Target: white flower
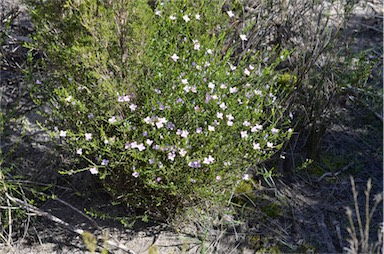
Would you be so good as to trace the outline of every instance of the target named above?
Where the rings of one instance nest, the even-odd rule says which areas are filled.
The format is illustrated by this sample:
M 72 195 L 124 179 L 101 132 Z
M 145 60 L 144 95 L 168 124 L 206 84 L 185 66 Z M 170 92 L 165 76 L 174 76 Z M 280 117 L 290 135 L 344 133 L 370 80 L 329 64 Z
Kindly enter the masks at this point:
M 196 20 L 200 20 L 200 14 L 196 14 L 195 16 Z
M 175 54 L 174 53 L 171 57 L 174 62 L 178 62 L 176 61 L 180 58 Z
M 148 117 L 144 118 L 144 122 L 147 124 L 153 124 L 152 119 L 151 117 L 147 116 Z
M 229 126 L 233 126 L 233 121 L 229 120 L 227 122 L 228 127 Z
M 191 19 L 187 16 L 189 15 L 184 15 L 183 18 L 185 22 L 189 22 L 190 20 Z
M 188 137 L 189 132 L 185 130 L 183 130 L 180 135 L 181 137 L 186 138 Z
M 220 104 L 219 107 L 224 110 L 227 108 L 227 107 L 224 102 Z
M 223 119 L 223 113 L 219 112 L 218 111 L 216 115 L 218 117 L 216 118 Z
M 179 152 L 180 156 L 183 157 L 186 155 L 187 151 L 181 148 L 180 147 Z
M 267 142 L 267 147 L 269 148 L 273 148 L 273 143 L 269 142 Z
M 253 149 L 256 150 L 260 150 L 261 148 L 259 143 L 253 143 Z
M 139 176 L 139 172 L 133 172 L 132 175 L 133 177 L 137 178 Z
M 280 129 L 272 128 L 271 131 L 272 134 L 276 134 L 279 130 Z
M 248 121 L 244 121 L 243 125 L 247 127 L 250 126 L 250 122 Z
M 117 122 L 116 117 L 114 116 L 110 118 L 109 117 L 108 122 L 112 124 L 116 122 Z
M 250 179 L 249 174 L 244 174 L 242 178 L 242 180 L 247 181 Z
M 248 135 L 247 131 L 241 131 L 240 135 L 241 133 L 241 138 L 247 138 L 248 136 Z
M 231 18 L 235 16 L 236 15 L 232 12 L 234 11 L 227 11 L 228 16 Z
M 181 79 L 181 83 L 184 84 L 188 84 L 188 80 L 186 79 Z
M 67 132 L 62 130 L 61 130 L 59 134 L 60 137 L 66 137 Z
M 234 93 L 236 93 L 238 91 L 237 87 L 232 87 L 229 89 L 231 94 Z
M 103 159 L 101 163 L 101 165 L 106 166 L 109 164 L 109 160 Z
M 166 118 L 158 118 L 156 123 L 156 127 L 158 128 L 162 128 L 163 127 L 166 122 L 167 124 L 167 122 Z
M 98 174 L 99 173 L 97 168 L 95 167 L 93 167 L 89 169 L 90 173 L 96 175 L 94 174 Z
M 71 102 L 73 97 L 72 96 L 68 96 L 65 100 L 65 101 L 70 102 Z
M 161 11 L 157 10 L 156 9 L 155 15 L 160 16 L 161 16 Z
M 149 139 L 146 140 L 147 145 L 151 146 L 154 141 Z
M 288 130 L 289 133 L 293 132 L 293 130 L 294 129 L 290 128 Z
M 170 18 L 170 20 L 176 20 L 176 16 L 172 15 L 168 18 Z
M 214 100 L 217 100 L 218 98 L 219 97 L 215 94 L 210 97 Z
M 250 75 L 250 71 L 246 68 L 244 70 L 244 74 L 248 76 Z
M 209 81 L 208 86 L 210 89 L 214 89 L 215 88 L 215 84 L 211 82 L 210 83 Z
M 240 39 L 243 41 L 247 41 L 247 36 L 243 34 L 240 34 Z
M 204 164 L 209 164 L 213 163 L 215 159 L 210 155 L 208 157 L 204 158 L 203 163 Z
M 176 154 L 172 152 L 171 152 L 169 153 L 168 154 L 168 159 L 172 161 L 174 161 Z
M 216 176 L 216 180 L 219 181 L 221 180 L 221 176 Z
M 227 88 L 226 84 L 221 84 L 220 87 L 222 89 L 226 89 Z
M 85 140 L 87 140 L 88 141 L 92 139 L 92 134 L 90 133 L 85 133 Z
M 188 85 L 186 85 L 183 89 L 187 94 L 191 89 L 192 88 Z
M 249 67 L 250 70 L 254 70 L 254 66 L 250 64 Z
M 146 149 L 143 143 L 140 144 L 135 147 L 140 151 L 142 151 Z
M 230 68 L 232 71 L 236 70 L 237 67 L 231 64 L 230 67 Z
M 194 46 L 194 50 L 200 50 L 200 44 L 199 43 L 195 43 Z
M 262 91 L 260 90 L 254 90 L 255 95 L 261 95 L 262 93 Z
M 251 132 L 255 132 L 259 130 L 262 130 L 263 128 L 263 126 L 258 124 L 257 124 L 251 128 Z
M 207 53 L 210 54 L 214 53 L 213 52 L 212 49 L 207 49 Z
M 215 131 L 215 127 L 213 126 L 208 125 L 208 131 Z
M 77 149 L 76 154 L 81 155 L 82 155 L 82 148 L 78 148 L 80 149 Z
M 232 121 L 234 118 L 232 114 L 228 114 L 227 116 L 226 114 L 227 119 L 230 121 Z

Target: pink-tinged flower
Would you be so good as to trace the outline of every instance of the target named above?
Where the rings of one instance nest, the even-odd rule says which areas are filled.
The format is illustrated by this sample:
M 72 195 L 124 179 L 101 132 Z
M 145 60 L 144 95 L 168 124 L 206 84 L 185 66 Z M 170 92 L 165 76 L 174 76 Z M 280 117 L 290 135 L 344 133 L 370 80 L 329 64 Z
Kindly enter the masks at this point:
M 174 53 L 171 57 L 174 62 L 178 62 L 176 61 L 180 58 L 175 54 Z
M 237 87 L 232 87 L 229 89 L 231 94 L 234 93 L 236 93 L 238 91 Z
M 222 89 L 226 89 L 227 88 L 226 84 L 221 84 L 220 87 Z
M 137 149 L 140 151 L 142 151 L 146 149 L 146 148 L 143 143 L 141 143 L 137 145 Z
M 208 88 L 213 89 L 215 88 L 215 84 L 211 82 L 208 83 Z
M 233 126 L 233 121 L 229 120 L 227 122 L 228 127 L 229 126 Z
M 197 93 L 197 87 L 195 86 L 193 86 L 192 85 L 191 90 L 193 93 Z
M 176 16 L 172 15 L 169 17 L 171 21 L 172 19 L 173 21 L 176 20 Z
M 254 70 L 254 66 L 251 64 L 250 63 L 249 68 L 251 71 Z
M 157 177 L 156 180 L 157 182 L 161 182 L 162 178 L 161 177 Z
M 136 178 L 138 178 L 138 177 L 140 173 L 135 171 L 135 172 L 132 173 L 132 176 Z
M 200 106 L 198 105 L 197 104 L 194 108 L 195 112 L 198 112 L 200 110 Z
M 250 71 L 246 68 L 244 70 L 244 74 L 248 76 L 250 75 Z
M 200 20 L 200 16 L 201 18 L 200 14 L 196 14 L 195 17 L 196 20 Z
M 88 141 L 92 139 L 92 134 L 90 133 L 85 133 L 85 140 L 87 140 Z
M 271 130 L 272 135 L 273 134 L 275 134 L 279 132 L 279 129 L 273 128 Z
M 129 107 L 131 111 L 135 111 L 137 107 L 138 106 L 132 103 Z
M 227 15 L 231 18 L 235 16 L 236 15 L 232 12 L 234 11 L 227 11 Z
M 174 161 L 176 154 L 174 152 L 170 152 L 169 154 L 168 152 L 168 159 L 172 161 Z
M 188 84 L 188 80 L 186 79 L 181 79 L 181 83 L 184 84 Z
M 208 125 L 208 131 L 212 131 L 211 132 L 215 131 L 215 127 L 213 126 Z
M 129 102 L 130 100 L 129 96 L 125 95 L 123 96 L 118 96 L 118 102 Z
M 219 112 L 218 111 L 216 115 L 218 117 L 216 118 L 223 119 L 223 113 Z
M 189 22 L 190 20 L 190 19 L 188 15 L 184 15 L 183 18 L 185 22 Z
M 158 128 L 162 128 L 163 127 L 166 122 L 167 124 L 167 122 L 166 118 L 158 118 L 156 123 L 156 127 Z
M 244 174 L 242 178 L 242 180 L 247 181 L 250 179 L 249 174 Z
M 251 85 L 248 83 L 247 82 L 244 86 L 244 87 L 249 88 Z
M 262 130 L 263 128 L 263 126 L 259 124 L 257 124 L 251 128 L 251 132 L 253 133 L 259 130 Z
M 67 133 L 66 131 L 61 130 L 59 134 L 60 137 L 66 137 Z
M 138 146 L 137 142 L 135 141 L 133 142 L 129 145 L 133 148 L 137 148 Z
M 216 180 L 219 181 L 221 180 L 221 176 L 217 175 L 219 176 L 216 176 Z
M 198 127 L 196 130 L 197 135 L 198 134 L 202 133 L 202 127 Z
M 251 126 L 250 125 L 250 122 L 248 121 L 244 121 L 243 125 L 247 127 Z
M 218 106 L 223 110 L 225 110 L 227 107 L 225 103 L 223 102 Z
M 181 157 L 184 157 L 187 153 L 187 151 L 181 148 L 179 148 L 179 153 Z
M 105 159 L 103 159 L 101 163 L 101 165 L 106 166 L 109 164 L 109 160 Z
M 112 124 L 117 122 L 117 120 L 115 116 L 114 116 L 110 118 L 109 117 L 108 122 Z
M 132 148 L 131 147 L 131 143 L 126 143 L 124 147 L 126 149 Z
M 253 149 L 256 150 L 260 150 L 261 148 L 259 143 L 253 143 Z
M 146 142 L 147 145 L 150 146 L 151 146 L 154 141 L 149 139 L 147 139 Z
M 248 40 L 246 35 L 244 34 L 240 34 L 240 39 L 243 41 L 247 41 Z
M 207 54 L 213 54 L 213 53 L 212 49 L 207 49 L 206 53 L 207 51 Z
M 273 143 L 269 142 L 267 142 L 267 147 L 269 148 L 273 148 Z
M 90 173 L 94 175 L 99 173 L 98 169 L 95 167 L 93 167 L 89 169 Z
M 208 157 L 204 158 L 203 163 L 204 164 L 208 164 L 206 165 L 214 163 L 214 159 L 215 160 L 210 154 Z
M 241 138 L 247 138 L 248 136 L 248 135 L 247 131 L 241 131 L 240 135 L 241 133 Z
M 82 148 L 80 148 L 76 150 L 76 154 L 81 155 L 82 155 Z
M 35 84 L 39 85 L 43 83 L 39 80 L 36 80 Z

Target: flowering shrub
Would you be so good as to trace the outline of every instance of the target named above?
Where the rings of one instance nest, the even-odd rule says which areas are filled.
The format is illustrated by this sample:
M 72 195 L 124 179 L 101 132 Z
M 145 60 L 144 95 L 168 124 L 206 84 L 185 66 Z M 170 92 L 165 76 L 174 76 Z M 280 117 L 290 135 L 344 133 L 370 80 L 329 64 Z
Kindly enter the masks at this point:
M 46 44 L 59 24 L 51 22 L 52 27 L 40 27 L 38 21 L 36 39 L 48 54 L 52 66 L 56 66 L 54 73 L 39 84 L 49 95 L 52 112 L 49 116 L 52 130 L 77 164 L 77 169 L 63 172 L 71 174 L 86 171 L 100 179 L 109 192 L 133 207 L 142 209 L 151 215 L 164 219 L 185 208 L 204 202 L 227 203 L 231 194 L 240 182 L 249 180 L 248 170 L 251 165 L 255 165 L 271 157 L 289 137 L 291 132 L 284 108 L 280 106 L 286 94 L 279 86 L 280 75 L 274 68 L 289 55 L 284 51 L 271 61 L 274 52 L 247 52 L 237 63 L 231 60 L 232 50 L 225 45 L 227 32 L 232 28 L 228 24 L 237 20 L 234 11 L 222 12 L 219 4 L 189 1 L 171 1 L 159 4 L 153 12 L 143 1 L 103 1 L 89 0 L 64 6 L 62 30 L 67 28 L 54 36 L 54 44 Z M 242 43 L 248 39 L 245 32 L 239 34 L 236 43 Z M 37 5 L 35 20 L 42 19 Z M 57 42 L 64 46 L 58 49 Z M 70 29 L 77 26 L 76 32 Z

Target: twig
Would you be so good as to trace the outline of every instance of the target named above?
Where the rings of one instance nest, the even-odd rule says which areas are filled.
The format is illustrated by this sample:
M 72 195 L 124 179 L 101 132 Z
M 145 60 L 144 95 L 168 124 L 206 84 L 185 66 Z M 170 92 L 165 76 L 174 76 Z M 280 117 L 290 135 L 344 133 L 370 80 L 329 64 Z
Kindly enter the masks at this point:
M 53 215 L 25 202 L 25 201 L 19 199 L 11 196 L 7 193 L 6 194 L 7 198 L 13 202 L 18 204 L 29 211 L 35 213 L 36 215 L 44 217 L 59 224 L 60 225 L 65 227 L 71 231 L 79 235 L 83 235 L 86 231 L 82 229 L 76 228 L 75 228 L 68 223 Z M 113 240 L 107 240 L 106 243 L 111 246 L 122 250 L 125 251 L 129 254 L 134 254 L 136 253 L 132 251 L 123 245 Z M 104 239 L 101 237 L 97 237 L 98 241 Z

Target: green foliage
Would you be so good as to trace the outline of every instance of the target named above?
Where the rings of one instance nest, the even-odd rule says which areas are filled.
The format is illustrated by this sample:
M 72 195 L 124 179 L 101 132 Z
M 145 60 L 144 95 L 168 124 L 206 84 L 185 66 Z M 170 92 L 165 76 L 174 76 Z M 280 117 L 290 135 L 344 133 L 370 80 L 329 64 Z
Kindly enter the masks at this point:
M 250 51 L 236 63 L 231 60 L 232 48 L 224 45 L 230 30 L 228 14 L 221 12 L 221 4 L 202 1 L 172 1 L 161 4 L 152 11 L 145 1 L 104 1 L 89 0 L 85 1 L 55 1 L 47 3 L 30 2 L 36 26 L 35 47 L 48 54 L 44 64 L 47 78 L 38 84 L 40 94 L 35 90 L 35 97 L 44 97 L 51 111 L 47 116 L 49 120 L 47 128 L 61 143 L 64 152 L 77 166 L 72 170 L 66 170 L 61 173 L 70 174 L 88 171 L 98 177 L 113 196 L 135 208 L 141 209 L 151 216 L 166 219 L 191 207 L 208 202 L 224 205 L 250 165 L 270 158 L 290 136 L 291 132 L 284 108 L 280 106 L 286 95 L 278 81 L 281 75 L 274 69 L 289 54 L 283 50 L 275 60 L 268 64 L 263 61 L 264 52 Z

